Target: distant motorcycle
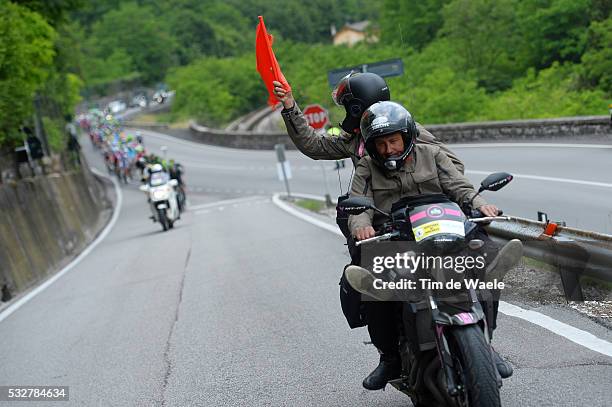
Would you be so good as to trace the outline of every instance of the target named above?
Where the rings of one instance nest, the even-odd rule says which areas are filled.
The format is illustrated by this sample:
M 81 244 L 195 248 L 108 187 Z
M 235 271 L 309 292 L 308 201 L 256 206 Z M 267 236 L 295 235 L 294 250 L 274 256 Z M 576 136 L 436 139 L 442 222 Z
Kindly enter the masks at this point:
M 170 179 L 166 173 L 161 172 L 152 174 L 147 184 L 141 185 L 139 190 L 148 193 L 148 200 L 152 214 L 151 219 L 155 222 L 159 222 L 164 231 L 173 228 L 174 222 L 180 218 L 180 214 L 176 189 L 178 185 L 178 181 L 174 179 Z
M 401 377 L 388 383 L 410 397 L 415 407 L 435 406 L 454 407 L 494 407 L 501 406 L 499 389 L 502 383 L 493 361 L 486 316 L 478 298 L 478 289 L 473 286 L 463 286 L 451 295 L 447 291 L 418 286 L 414 289 L 386 295 L 400 295 L 399 299 L 391 297 L 381 299 L 398 303 L 397 329 L 400 334 L 400 353 L 402 361 Z M 420 253 L 437 256 L 479 250 L 485 242 L 473 238 L 479 223 L 510 219 L 502 216 L 484 217 L 477 211 L 460 207 L 441 194 L 435 194 L 403 199 L 393 205 L 391 213 L 386 213 L 375 207 L 370 198 L 352 197 L 338 204 L 345 213 L 355 215 L 371 209 L 386 216 L 389 220 L 377 232 L 377 236 L 356 243 L 361 246 L 369 245 L 369 250 L 380 252 L 372 243 L 385 240 L 396 241 L 391 248 L 391 252 L 415 253 L 412 249 L 416 248 Z M 441 270 L 435 266 L 421 267 L 413 274 L 395 269 L 384 269 L 389 282 L 422 278 L 440 282 L 445 278 Z M 508 173 L 497 173 L 489 176 L 481 184 L 480 193 L 484 190 L 497 191 L 513 179 Z M 473 277 L 468 269 L 463 276 L 468 279 Z M 465 216 L 466 212 L 470 214 L 470 219 Z M 367 295 L 372 292 L 360 291 Z

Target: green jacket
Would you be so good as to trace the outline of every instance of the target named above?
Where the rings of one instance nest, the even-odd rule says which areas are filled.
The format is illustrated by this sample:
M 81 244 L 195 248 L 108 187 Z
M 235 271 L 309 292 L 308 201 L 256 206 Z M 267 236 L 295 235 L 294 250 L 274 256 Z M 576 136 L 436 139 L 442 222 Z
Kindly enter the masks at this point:
M 304 115 L 296 103 L 292 109 L 283 109 L 282 114 L 283 119 L 286 125 L 288 134 L 296 146 L 302 153 L 315 160 L 336 160 L 350 158 L 355 166 L 366 153 L 360 145 L 362 145 L 360 136 L 343 133 L 339 136 L 321 135 L 317 134 L 313 128 L 309 126 Z M 464 165 L 458 157 L 445 145 L 439 141 L 428 131 L 420 124 L 416 122 L 419 133 L 417 139 L 417 143 L 433 145 L 438 146 L 450 159 L 460 173 L 464 174 Z
M 385 212 L 390 212 L 392 204 L 403 198 L 424 194 L 443 193 L 456 203 L 461 204 L 472 199 L 477 192 L 467 178 L 458 171 L 456 167 L 439 145 L 416 144 L 413 150 L 406 160 L 401 168 L 395 171 L 385 171 L 378 167 L 370 157 L 365 157 L 359 161 L 354 174 L 350 196 L 364 196 L 373 199 L 375 206 Z M 349 216 L 349 229 L 353 235 L 357 228 L 371 226 L 378 227 L 388 220 L 381 214 L 369 210 L 361 214 Z M 476 196 L 473 202 L 473 207 L 478 208 L 487 203 L 482 197 Z

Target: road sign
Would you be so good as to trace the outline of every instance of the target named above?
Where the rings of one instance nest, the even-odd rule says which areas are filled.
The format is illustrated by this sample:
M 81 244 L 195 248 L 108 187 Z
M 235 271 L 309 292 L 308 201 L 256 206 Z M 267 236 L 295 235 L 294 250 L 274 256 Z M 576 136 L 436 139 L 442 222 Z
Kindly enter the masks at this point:
M 373 63 L 357 65 L 355 66 L 335 69 L 328 72 L 328 81 L 331 88 L 335 87 L 340 80 L 351 72 L 371 72 L 377 74 L 382 77 L 399 76 L 403 75 L 404 69 L 403 61 L 399 58 L 397 59 L 387 60 Z
M 289 163 L 286 159 L 285 152 L 285 148 L 284 144 L 276 144 L 274 147 L 278 160 L 277 165 L 277 169 L 278 177 L 280 181 L 284 181 L 287 192 L 287 196 L 291 197 L 290 190 L 288 180 L 292 178 L 291 173 L 291 169 Z
M 328 112 L 321 106 L 317 104 L 313 104 L 306 107 L 303 112 L 309 125 L 315 129 L 322 129 L 329 121 Z

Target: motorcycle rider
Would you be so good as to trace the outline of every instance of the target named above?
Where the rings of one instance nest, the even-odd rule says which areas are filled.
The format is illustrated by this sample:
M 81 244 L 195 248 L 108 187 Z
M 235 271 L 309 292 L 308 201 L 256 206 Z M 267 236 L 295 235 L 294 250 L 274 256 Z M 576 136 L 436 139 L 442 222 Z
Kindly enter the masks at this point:
M 339 106 L 344 107 L 346 114 L 345 119 L 339 125 L 344 132 L 339 135 L 319 135 L 308 124 L 307 120 L 294 99 L 291 91 L 287 92 L 279 81 L 274 81 L 274 93 L 284 107 L 281 113 L 289 136 L 300 151 L 312 159 L 337 160 L 350 158 L 354 166 L 367 153 L 360 135 L 359 125 L 362 113 L 375 102 L 390 100 L 390 92 L 386 81 L 381 77 L 373 73 L 360 73 L 352 72 L 340 80 L 332 93 L 332 99 Z M 345 315 L 352 329 L 364 325 L 363 320 L 360 316 L 358 294 L 351 295 L 352 288 L 348 285 L 341 288 L 341 301 Z M 464 166 L 460 159 L 445 145 L 438 140 L 420 124 L 416 123 L 419 133 L 416 142 L 437 145 L 445 152 L 459 171 L 463 174 Z M 336 220 L 341 231 L 347 239 L 348 249 L 354 264 L 354 244 L 347 226 L 347 215 L 339 215 Z M 349 196 L 347 194 L 338 198 L 339 202 Z
M 397 102 L 384 101 L 372 105 L 365 112 L 361 121 L 361 133 L 368 155 L 359 161 L 353 179 L 350 195 L 372 198 L 375 206 L 383 211 L 389 212 L 393 203 L 404 197 L 425 194 L 443 193 L 461 206 L 468 201 L 485 216 L 497 216 L 498 208 L 494 205 L 488 204 L 474 189 L 469 180 L 462 175 L 440 146 L 415 142 L 419 133 L 418 127 L 409 112 Z M 383 389 L 387 382 L 400 374 L 401 368 L 398 347 L 399 338 L 395 328 L 394 318 L 395 302 L 367 302 L 368 328 L 373 341 L 381 354 L 379 366 L 362 382 L 364 387 L 371 390 Z M 375 236 L 375 227 L 381 226 L 387 218 L 369 209 L 362 214 L 349 216 L 348 226 L 356 240 L 364 240 Z M 520 259 L 522 244 L 517 240 L 509 243 L 492 262 L 503 268 L 512 268 Z M 357 289 L 360 282 L 367 280 L 356 274 L 366 270 L 352 266 L 345 275 L 349 282 Z M 512 374 L 512 368 L 494 351 L 494 360 L 501 376 L 505 378 Z M 491 330 L 495 328 L 497 309 L 493 306 Z
M 148 167 L 147 176 L 146 181 L 149 186 L 156 186 L 168 181 L 169 177 L 167 173 L 164 169 L 162 165 L 158 163 L 154 163 Z
M 373 104 L 377 102 L 390 100 L 390 91 L 386 82 L 382 77 L 373 73 L 358 73 L 352 72 L 341 79 L 332 92 L 332 99 L 339 106 L 344 107 L 346 115 L 340 126 L 343 131 L 341 135 L 318 135 L 308 123 L 293 96 L 291 91 L 287 92 L 280 82 L 274 81 L 274 93 L 284 108 L 281 113 L 289 136 L 300 151 L 312 159 L 321 160 L 338 160 L 350 158 L 354 166 L 367 153 L 360 132 L 360 120 L 363 112 Z M 355 328 L 363 326 L 377 318 L 367 316 L 369 307 L 361 301 L 361 295 L 347 283 L 343 271 L 340 283 L 340 297 L 342 309 L 350 327 Z M 465 167 L 459 158 L 420 124 L 415 123 L 418 133 L 415 142 L 419 144 L 430 144 L 436 146 L 448 156 L 459 173 L 463 173 Z M 359 264 L 358 249 L 354 246 L 355 241 L 348 229 L 348 216 L 340 214 L 335 221 L 346 238 L 352 264 Z M 385 340 L 375 337 L 379 331 L 374 327 L 367 326 L 373 344 L 380 350 L 380 346 L 384 346 Z M 339 202 L 349 196 L 347 194 L 338 198 Z
M 177 187 L 176 187 L 178 199 L 179 209 L 181 211 L 183 211 L 185 204 L 186 197 L 185 190 L 185 185 L 183 179 L 183 174 L 184 172 L 182 164 L 176 163 L 174 159 L 169 159 L 168 171 L 171 179 L 176 179 L 178 183 Z

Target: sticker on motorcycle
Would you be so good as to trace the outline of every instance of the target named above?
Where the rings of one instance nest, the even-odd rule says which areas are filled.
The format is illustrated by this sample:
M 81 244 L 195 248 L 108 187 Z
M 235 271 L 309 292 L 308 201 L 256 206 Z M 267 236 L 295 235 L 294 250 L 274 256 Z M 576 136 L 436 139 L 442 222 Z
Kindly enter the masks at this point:
M 418 242 L 429 237 L 440 234 L 452 234 L 461 236 L 465 236 L 465 231 L 463 222 L 461 222 L 450 220 L 436 220 L 412 228 L 416 241 Z

